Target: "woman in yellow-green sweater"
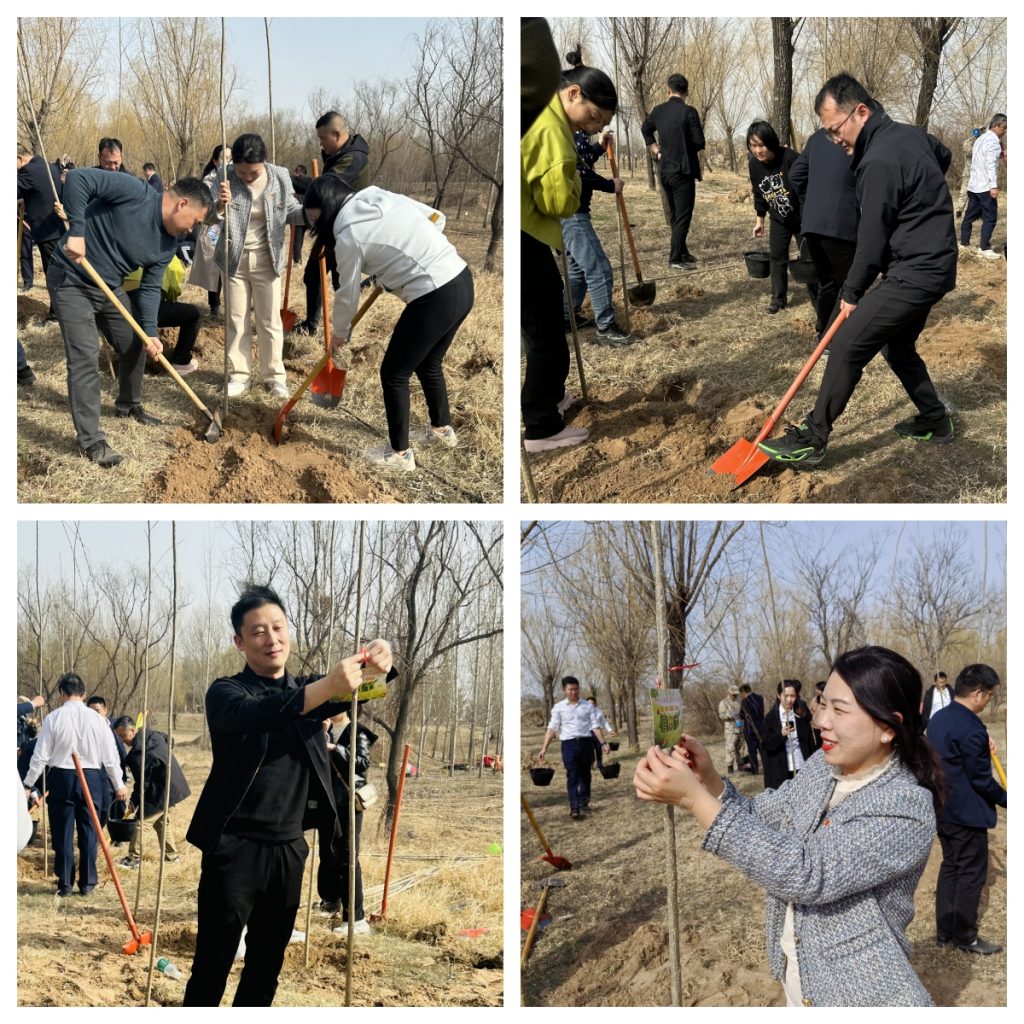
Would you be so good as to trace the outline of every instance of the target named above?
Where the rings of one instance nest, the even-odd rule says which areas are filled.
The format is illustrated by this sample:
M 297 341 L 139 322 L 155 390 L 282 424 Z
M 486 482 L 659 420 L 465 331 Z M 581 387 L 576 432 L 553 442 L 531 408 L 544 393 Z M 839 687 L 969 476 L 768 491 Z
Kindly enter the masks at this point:
M 563 327 L 562 297 L 563 283 L 552 249 L 562 249 L 561 219 L 575 214 L 580 201 L 581 185 L 572 133 L 581 130 L 594 135 L 610 122 L 617 108 L 617 91 L 608 76 L 596 69 L 578 66 L 562 73 L 560 88 L 521 140 L 521 325 L 526 351 L 526 371 L 521 396 L 526 450 L 532 453 L 581 443 L 587 436 L 587 430 L 565 426 L 563 415 L 572 400 L 564 389 L 569 370 L 569 351 Z M 569 54 L 570 63 L 578 62 L 578 54 Z

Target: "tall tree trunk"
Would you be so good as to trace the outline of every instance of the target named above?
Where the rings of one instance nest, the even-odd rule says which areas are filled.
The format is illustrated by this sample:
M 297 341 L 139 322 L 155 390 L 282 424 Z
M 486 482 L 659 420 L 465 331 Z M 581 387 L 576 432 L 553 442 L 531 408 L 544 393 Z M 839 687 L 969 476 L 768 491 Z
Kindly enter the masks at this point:
M 774 68 L 772 123 L 783 146 L 792 144 L 790 136 L 790 122 L 792 102 L 792 71 L 794 48 L 793 38 L 794 28 L 794 19 L 785 17 L 772 17 Z

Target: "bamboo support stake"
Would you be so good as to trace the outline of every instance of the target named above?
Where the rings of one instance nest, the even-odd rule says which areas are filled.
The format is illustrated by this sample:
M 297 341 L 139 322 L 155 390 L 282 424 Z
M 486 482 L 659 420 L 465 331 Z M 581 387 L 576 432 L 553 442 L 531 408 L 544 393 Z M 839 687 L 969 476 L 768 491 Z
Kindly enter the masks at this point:
M 178 571 L 176 533 L 176 522 L 171 522 L 172 551 L 172 597 L 169 689 L 167 730 L 168 744 L 168 756 L 162 817 L 160 851 L 156 900 L 145 1006 L 150 1004 L 159 938 L 160 919 L 166 858 L 167 826 L 170 802 L 170 784 L 174 753 L 175 664 L 178 588 Z M 140 821 L 138 828 L 144 824 Z
M 534 916 L 529 928 L 521 955 L 521 970 L 525 969 L 546 904 L 550 890 L 547 886 L 543 890 L 536 906 Z
M 269 24 L 269 19 L 264 17 L 264 23 L 267 53 L 268 83 L 268 96 L 270 123 L 271 145 L 271 162 L 276 165 L 276 135 L 274 117 L 272 78 L 271 51 Z
M 616 203 L 618 233 L 620 257 L 619 266 L 622 285 L 623 305 L 627 333 L 631 333 L 631 316 L 626 273 L 624 231 L 621 205 Z M 616 77 L 616 82 L 620 80 L 618 76 L 617 51 L 617 18 L 613 18 L 613 66 Z M 615 144 L 615 152 L 620 153 L 620 118 L 616 117 Z M 630 161 L 631 168 L 632 172 L 632 161 Z
M 231 316 L 231 291 L 228 277 L 229 257 L 229 209 L 225 207 L 222 229 L 222 240 L 224 255 L 224 264 L 222 285 L 225 317 L 222 418 L 226 424 L 228 415 L 228 386 L 230 371 L 228 353 L 228 333 Z M 227 181 L 227 164 L 228 156 L 226 131 L 224 87 L 226 44 L 226 18 L 221 18 L 220 76 L 219 83 L 219 99 L 222 145 L 221 159 L 223 167 L 223 180 Z
M 139 911 L 145 848 L 144 834 L 145 802 L 145 779 L 149 697 L 149 651 L 152 603 L 152 523 L 147 523 L 147 601 L 146 634 L 143 669 L 144 687 L 142 710 L 142 743 L 139 785 L 140 805 L 136 810 L 138 822 L 136 828 L 140 830 L 139 840 L 139 860 L 135 898 L 133 913 L 137 916 Z M 169 766 L 166 778 L 170 778 Z

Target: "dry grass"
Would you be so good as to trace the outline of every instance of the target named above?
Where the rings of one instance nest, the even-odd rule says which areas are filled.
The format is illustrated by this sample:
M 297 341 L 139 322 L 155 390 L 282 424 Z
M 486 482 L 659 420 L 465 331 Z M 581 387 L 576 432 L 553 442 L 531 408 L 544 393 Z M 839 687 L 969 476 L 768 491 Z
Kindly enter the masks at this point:
M 259 389 L 233 401 L 226 431 L 218 445 L 208 446 L 200 439 L 205 424 L 187 397 L 168 378 L 147 376 L 143 393 L 144 407 L 165 422 L 160 428 L 146 428 L 113 418 L 115 384 L 109 372 L 103 374 L 102 422 L 112 446 L 127 458 L 116 470 L 101 470 L 80 456 L 68 410 L 64 353 L 58 326 L 37 324 L 47 302 L 40 269 L 34 290 L 18 298 L 19 334 L 39 382 L 34 388 L 18 391 L 18 497 L 23 502 L 388 502 L 497 502 L 502 495 L 502 272 L 483 273 L 480 230 L 454 228 L 448 235 L 473 268 L 476 293 L 475 307 L 460 330 L 445 360 L 453 422 L 460 438 L 457 449 L 434 445 L 415 450 L 420 471 L 399 478 L 364 464 L 362 452 L 387 440 L 378 369 L 390 332 L 403 307 L 397 297 L 381 296 L 355 332 L 343 405 L 327 413 L 303 398 L 289 417 L 290 431 L 286 445 L 273 446 L 269 432 L 282 403 Z M 210 408 L 219 407 L 223 359 L 223 325 L 210 321 L 204 324 L 196 350 L 201 369 L 187 381 Z M 285 361 L 293 391 L 322 354 L 322 339 L 291 337 L 294 347 Z M 428 421 L 425 403 L 415 378 L 411 383 L 413 428 Z M 301 274 L 292 273 L 290 308 L 301 317 L 306 307 Z M 206 309 L 206 292 L 186 284 L 182 298 Z M 165 343 L 173 344 L 177 330 L 164 332 Z
M 502 857 L 487 853 L 491 843 L 501 838 L 501 777 L 458 774 L 451 780 L 429 773 L 406 786 L 386 922 L 376 924 L 371 936 L 357 937 L 353 967 L 353 1005 L 500 1005 L 502 998 Z M 99 887 L 89 899 L 56 900 L 42 872 L 42 848 L 32 846 L 18 858 L 18 1000 L 20 1005 L 109 1006 L 140 1004 L 144 998 L 148 956 L 125 957 L 119 951 L 128 934 L 101 856 Z M 209 753 L 185 744 L 177 749 L 194 794 L 171 814 L 183 859 L 166 867 L 158 952 L 172 958 L 187 979 L 194 947 L 200 854 L 182 839 L 209 766 Z M 344 1002 L 346 936 L 331 934 L 329 921 L 313 911 L 309 967 L 301 943 L 288 948 L 275 1006 L 341 1006 Z M 388 839 L 372 810 L 365 816 L 361 855 L 367 913 L 379 910 Z M 145 863 L 139 924 L 144 928 L 153 926 L 157 868 L 151 852 Z M 184 984 L 156 975 L 153 1001 L 163 1005 L 180 1005 Z M 296 928 L 305 930 L 308 866 Z M 135 873 L 122 871 L 130 902 L 134 900 Z M 235 964 L 224 1001 L 229 1003 L 241 968 Z M 486 933 L 476 938 L 459 935 L 459 931 L 484 928 Z M 152 848 L 151 829 L 144 838 Z
M 553 890 L 546 909 L 553 921 L 540 935 L 522 977 L 524 1006 L 670 1006 L 667 938 L 665 922 L 665 809 L 636 801 L 630 779 L 639 755 L 619 751 L 622 768 L 619 780 L 605 781 L 595 773 L 591 817 L 579 822 L 569 820 L 564 775 L 556 752 L 548 761 L 558 769 L 550 787 L 534 788 L 525 772 L 521 783 L 553 851 L 573 862 L 573 870 L 557 875 L 567 886 Z M 699 850 L 700 831 L 689 814 L 675 813 L 680 902 L 680 935 L 684 1006 L 785 1006 L 781 986 L 771 978 L 764 949 L 764 893 L 724 862 Z M 913 966 L 938 1006 L 1005 1006 L 1007 954 L 982 957 L 934 947 L 934 890 L 941 853 L 937 840 L 916 895 L 916 916 L 907 934 L 915 947 Z M 981 925 L 984 936 L 1006 941 L 1007 835 L 1005 814 L 1000 813 L 999 825 L 991 834 L 990 880 L 983 899 Z M 539 859 L 540 845 L 524 815 L 521 823 L 523 908 L 536 906 L 540 882 L 555 873 Z M 523 764 L 537 751 L 544 731 L 524 725 L 522 740 Z M 760 778 L 734 775 L 737 787 L 753 797 L 762 787 Z M 719 738 L 704 739 L 718 764 L 724 749 Z M 1004 749 L 1005 725 L 988 725 L 1000 748 Z M 641 736 L 649 736 L 649 723 L 642 723 Z
M 740 437 L 753 438 L 814 347 L 814 313 L 803 287 L 790 283 L 790 309 L 768 317 L 769 283 L 747 277 L 741 252 L 758 246 L 749 236 L 754 220 L 748 180 L 718 171 L 699 187 L 690 245 L 700 261 L 698 273 L 671 272 L 666 266 L 668 237 L 658 194 L 648 192 L 639 177 L 627 183 L 627 202 L 645 276 L 658 284 L 655 304 L 632 310 L 632 327 L 643 341 L 625 349 L 602 349 L 583 340 L 583 355 L 591 402 L 574 412 L 572 422 L 591 430 L 589 443 L 531 459 L 541 501 L 850 502 L 1001 502 L 1006 495 L 1006 265 L 969 257 L 960 260 L 958 288 L 935 307 L 919 346 L 942 397 L 955 410 L 960 439 L 943 450 L 901 442 L 888 428 L 911 409 L 902 387 L 881 359 L 874 360 L 833 434 L 825 464 L 807 473 L 768 466 L 737 492 L 730 489 L 731 479 L 707 475 L 711 462 Z M 620 261 L 615 206 L 598 195 L 593 206 L 595 227 L 614 265 Z M 796 421 L 812 404 L 824 369 L 819 363 L 785 417 Z M 1005 206 L 993 244 L 1000 249 L 1005 239 Z M 578 378 L 573 370 L 567 386 L 578 395 Z M 621 319 L 621 289 L 614 298 Z

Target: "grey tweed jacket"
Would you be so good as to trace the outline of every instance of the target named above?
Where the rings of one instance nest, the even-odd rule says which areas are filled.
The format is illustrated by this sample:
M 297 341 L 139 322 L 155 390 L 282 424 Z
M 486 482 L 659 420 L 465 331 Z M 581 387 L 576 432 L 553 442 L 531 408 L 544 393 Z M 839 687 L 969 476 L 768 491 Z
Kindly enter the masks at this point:
M 265 167 L 268 180 L 264 200 L 269 248 L 276 275 L 281 276 L 285 266 L 284 242 L 286 224 L 304 224 L 303 208 L 295 197 L 289 173 L 285 168 L 267 163 Z M 229 262 L 228 267 L 229 277 L 236 274 L 240 263 L 252 205 L 252 195 L 247 185 L 235 175 L 233 165 L 229 165 L 227 173 L 233 199 L 228 208 Z M 204 179 L 216 198 L 222 173 L 216 169 Z M 214 252 L 218 267 L 223 269 L 224 251 L 223 231 Z M 216 204 L 206 219 L 209 224 L 224 220 L 216 214 Z
M 912 950 L 904 932 L 914 917 L 914 894 L 937 832 L 931 794 L 918 784 L 911 771 L 896 758 L 883 774 L 827 811 L 834 783 L 821 751 L 812 756 L 795 778 L 750 800 L 727 782 L 721 810 L 706 833 L 701 846 L 732 864 L 767 891 L 766 936 L 771 971 L 776 979 L 782 979 L 784 959 L 780 943 L 788 903 L 794 903 L 794 929 L 802 992 L 806 1006 L 929 1006 L 934 1004 L 908 961 Z

